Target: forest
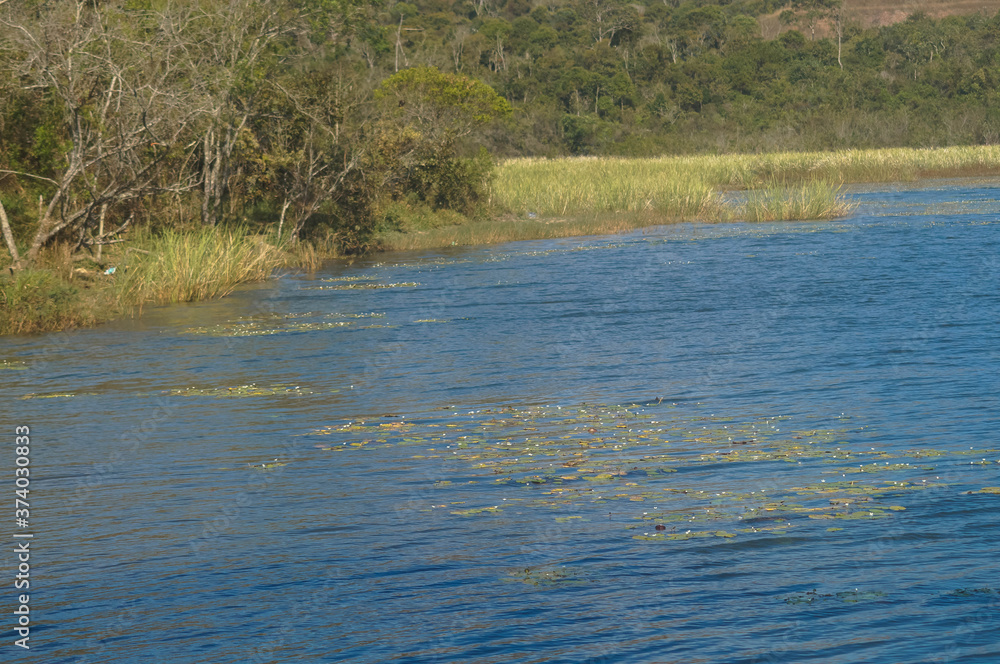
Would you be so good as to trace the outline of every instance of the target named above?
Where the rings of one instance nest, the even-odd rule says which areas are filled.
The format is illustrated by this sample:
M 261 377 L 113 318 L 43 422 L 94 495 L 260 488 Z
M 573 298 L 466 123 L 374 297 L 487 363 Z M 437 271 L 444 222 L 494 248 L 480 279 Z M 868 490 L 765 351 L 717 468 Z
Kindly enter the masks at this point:
M 32 259 L 47 243 L 71 237 L 80 245 L 105 241 L 129 219 L 174 223 L 256 220 L 280 225 L 293 241 L 323 225 L 339 227 L 344 250 L 364 249 L 367 229 L 415 205 L 475 214 L 483 201 L 492 159 L 520 155 L 650 155 L 994 143 L 1000 135 L 1000 16 L 968 15 L 934 20 L 920 13 L 892 26 L 864 29 L 844 17 L 838 0 L 641 1 L 603 0 L 419 0 L 415 2 L 195 0 L 21 1 L 0 4 L 0 90 L 0 193 L 13 239 Z M 784 30 L 766 40 L 761 16 L 778 12 Z
M 892 25 L 863 28 L 840 0 L 415 0 L 411 2 L 341 0 L 0 0 L 0 223 L 11 273 L 32 266 L 51 247 L 64 244 L 73 255 L 121 242 L 131 229 L 210 228 L 235 224 L 272 234 L 282 246 L 323 237 L 341 254 L 377 249 L 377 233 L 403 228 L 411 217 L 467 219 L 500 214 L 489 189 L 498 160 L 522 156 L 551 157 L 572 155 L 617 157 L 992 144 L 1000 137 L 1000 15 L 981 13 L 937 19 L 918 13 Z

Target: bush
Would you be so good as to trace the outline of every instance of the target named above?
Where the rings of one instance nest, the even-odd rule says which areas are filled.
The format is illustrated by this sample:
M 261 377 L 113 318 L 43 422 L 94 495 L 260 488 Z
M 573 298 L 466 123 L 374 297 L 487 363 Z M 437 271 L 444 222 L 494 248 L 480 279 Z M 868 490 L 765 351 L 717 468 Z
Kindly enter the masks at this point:
M 50 272 L 41 270 L 23 270 L 12 276 L 6 275 L 0 277 L 0 335 L 31 333 L 55 329 L 71 328 L 92 321 L 93 317 L 84 307 L 78 296 L 78 290 Z
M 436 210 L 452 210 L 468 216 L 475 216 L 488 195 L 488 189 L 494 173 L 495 165 L 491 156 L 483 149 L 474 158 L 464 158 L 434 150 L 432 145 L 426 145 L 420 158 L 409 170 L 403 182 L 403 192 L 410 192 L 420 200 Z

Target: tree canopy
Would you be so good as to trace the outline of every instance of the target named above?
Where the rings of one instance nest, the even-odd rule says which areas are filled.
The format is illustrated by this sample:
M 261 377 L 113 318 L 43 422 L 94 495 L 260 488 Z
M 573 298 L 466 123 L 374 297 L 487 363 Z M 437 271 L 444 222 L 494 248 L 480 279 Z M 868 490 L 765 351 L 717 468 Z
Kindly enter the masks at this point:
M 29 263 L 47 243 L 66 239 L 80 249 L 110 242 L 131 222 L 220 224 L 232 220 L 277 224 L 292 242 L 322 226 L 338 234 L 346 246 L 364 248 L 366 234 L 394 203 L 474 213 L 486 196 L 491 156 L 584 154 L 651 155 L 667 153 L 942 145 L 995 142 L 1000 136 L 1000 16 L 972 15 L 934 19 L 918 13 L 895 25 L 867 29 L 852 22 L 840 0 L 447 0 L 325 0 L 257 2 L 250 0 L 73 0 L 57 3 L 24 0 L 0 3 L 0 219 L 8 249 Z

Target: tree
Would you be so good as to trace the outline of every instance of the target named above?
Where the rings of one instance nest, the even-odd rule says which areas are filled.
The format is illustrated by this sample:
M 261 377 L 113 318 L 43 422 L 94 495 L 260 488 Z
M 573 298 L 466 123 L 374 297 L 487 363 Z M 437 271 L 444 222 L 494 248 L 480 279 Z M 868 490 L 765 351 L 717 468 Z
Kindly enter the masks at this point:
M 56 238 L 76 234 L 82 244 L 86 233 L 102 223 L 108 210 L 158 191 L 183 191 L 194 185 L 181 171 L 166 176 L 163 165 L 184 157 L 181 142 L 197 112 L 188 93 L 171 84 L 176 75 L 176 45 L 166 41 L 142 16 L 109 2 L 103 6 L 84 0 L 49 5 L 43 12 L 27 3 L 6 6 L 0 19 L 4 49 L 13 54 L 11 65 L 16 79 L 40 101 L 45 100 L 52 109 L 51 125 L 47 128 L 57 140 L 59 154 L 50 174 L 7 169 L 0 172 L 42 183 L 45 201 L 33 228 L 27 253 L 14 259 L 14 270 L 35 262 L 41 249 Z M 107 238 L 91 238 L 98 245 Z
M 229 182 L 237 167 L 232 161 L 241 135 L 256 110 L 263 84 L 275 67 L 273 52 L 277 39 L 291 31 L 296 15 L 281 3 L 262 3 L 251 0 L 235 0 L 213 7 L 197 3 L 168 5 L 169 11 L 160 15 L 161 28 L 170 44 L 182 54 L 179 60 L 185 86 L 190 90 L 198 109 L 198 149 L 202 223 L 215 226 L 220 219 L 223 204 L 229 192 Z
M 402 71 L 384 80 L 374 92 L 380 118 L 375 127 L 378 144 L 376 153 L 384 186 L 397 195 L 408 192 L 436 208 L 452 208 L 468 213 L 482 195 L 490 169 L 486 167 L 484 157 L 474 158 L 471 139 L 476 131 L 495 121 L 509 117 L 512 112 L 511 105 L 484 82 L 461 75 L 444 73 L 433 67 L 419 67 Z
M 380 102 L 385 120 L 405 123 L 414 127 L 423 135 L 443 144 L 452 144 L 485 124 L 510 115 L 512 111 L 510 104 L 485 83 L 463 75 L 442 73 L 435 67 L 416 67 L 404 70 L 382 81 L 375 93 L 376 100 Z
M 281 197 L 281 216 L 279 222 L 279 237 L 286 218 L 291 229 L 289 239 L 293 245 L 299 242 L 307 224 L 324 205 L 337 207 L 355 193 L 355 199 L 348 212 L 363 223 L 369 211 L 371 193 L 358 194 L 357 187 L 364 187 L 366 179 L 362 167 L 372 148 L 369 103 L 371 87 L 367 80 L 336 67 L 272 83 L 282 94 L 283 107 L 277 111 L 281 121 L 269 135 L 269 147 L 265 159 L 274 171 Z M 348 240 L 348 248 L 360 248 Z

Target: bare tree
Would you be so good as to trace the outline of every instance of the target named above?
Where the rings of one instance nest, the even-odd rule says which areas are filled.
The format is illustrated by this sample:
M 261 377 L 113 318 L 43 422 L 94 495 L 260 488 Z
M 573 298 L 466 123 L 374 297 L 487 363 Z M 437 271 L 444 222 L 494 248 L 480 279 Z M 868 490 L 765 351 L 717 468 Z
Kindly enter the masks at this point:
M 214 226 L 220 219 L 223 203 L 228 193 L 230 180 L 236 169 L 232 159 L 241 133 L 254 113 L 261 80 L 266 77 L 272 63 L 268 61 L 276 40 L 292 32 L 295 16 L 281 3 L 264 3 L 251 0 L 234 0 L 207 11 L 202 3 L 168 5 L 169 13 L 160 14 L 161 28 L 167 41 L 183 54 L 184 79 L 200 110 L 197 143 L 199 153 L 202 223 Z
M 596 41 L 607 39 L 612 43 L 616 34 L 622 31 L 636 29 L 640 23 L 639 15 L 634 7 L 619 0 L 587 0 L 582 6 L 587 15 L 593 22 L 593 34 Z
M 175 50 L 153 32 L 135 28 L 136 17 L 116 7 L 83 0 L 51 4 L 45 12 L 36 12 L 23 5 L 5 5 L 0 20 L 2 38 L 14 75 L 24 89 L 54 100 L 59 111 L 58 130 L 68 145 L 58 173 L 51 177 L 37 173 L 0 171 L 19 178 L 31 178 L 48 184 L 47 202 L 43 201 L 28 251 L 15 259 L 14 270 L 36 261 L 40 250 L 57 237 L 83 233 L 97 223 L 101 210 L 163 190 L 178 190 L 192 185 L 182 177 L 162 180 L 162 166 L 178 154 L 178 146 L 197 110 L 183 92 L 173 86 Z
M 341 71 L 330 71 L 296 79 L 295 86 L 272 82 L 287 103 L 287 116 L 273 135 L 268 157 L 276 173 L 283 197 L 280 225 L 288 223 L 291 229 L 289 239 L 291 245 L 298 242 L 307 224 L 326 202 L 339 202 L 345 192 L 345 185 L 356 178 L 364 178 L 362 169 L 371 153 L 372 134 L 366 131 L 371 114 L 365 107 L 369 102 L 373 82 Z

